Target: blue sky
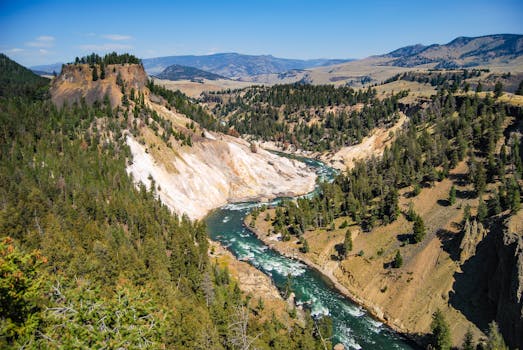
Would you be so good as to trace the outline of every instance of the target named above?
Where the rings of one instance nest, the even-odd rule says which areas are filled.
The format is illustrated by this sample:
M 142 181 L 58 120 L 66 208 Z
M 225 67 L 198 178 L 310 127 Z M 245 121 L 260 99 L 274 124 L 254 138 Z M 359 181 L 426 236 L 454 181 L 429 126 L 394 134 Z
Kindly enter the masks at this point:
M 501 0 L 492 1 L 476 0 L 359 1 L 252 0 L 236 1 L 215 0 L 201 1 L 42 1 L 0 1 L 0 51 L 26 66 L 68 61 L 91 52 L 103 53 L 109 51 L 130 52 L 142 58 L 188 54 L 208 54 L 220 52 L 236 52 L 248 54 L 271 54 L 278 57 L 299 58 L 362 58 L 371 55 L 385 53 L 400 47 L 412 44 L 446 43 L 458 36 L 475 36 L 499 33 L 523 33 L 523 1 Z

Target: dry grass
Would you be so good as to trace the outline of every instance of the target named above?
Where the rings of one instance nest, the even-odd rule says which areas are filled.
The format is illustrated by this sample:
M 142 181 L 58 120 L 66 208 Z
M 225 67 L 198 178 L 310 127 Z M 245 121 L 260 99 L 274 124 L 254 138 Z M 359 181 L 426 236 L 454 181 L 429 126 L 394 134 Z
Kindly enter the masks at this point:
M 287 242 L 271 241 L 277 249 L 289 255 L 301 256 L 317 264 L 328 273 L 332 273 L 341 284 L 362 301 L 364 305 L 385 317 L 397 327 L 411 333 L 429 332 L 432 313 L 439 308 L 444 312 L 451 327 L 454 343 L 459 345 L 467 329 L 471 326 L 476 338 L 483 334 L 449 303 L 449 295 L 453 287 L 455 274 L 460 272 L 459 263 L 451 258 L 448 248 L 444 249 L 446 240 L 459 237 L 458 223 L 462 220 L 464 205 L 477 206 L 477 199 L 459 199 L 457 203 L 451 206 L 445 204 L 450 188 L 454 183 L 459 193 L 471 190 L 470 186 L 460 186 L 448 178 L 429 188 L 424 188 L 419 195 L 413 198 L 407 198 L 410 189 L 401 190 L 400 207 L 405 213 L 411 200 L 416 212 L 423 217 L 427 230 L 427 235 L 423 242 L 416 244 L 404 243 L 404 235 L 412 234 L 412 224 L 402 216 L 391 224 L 379 227 L 368 233 L 361 233 L 360 227 L 350 225 L 353 239 L 353 251 L 346 260 L 339 262 L 332 258 L 337 254 L 334 246 L 343 242 L 346 229 L 339 228 L 344 219 L 351 223 L 350 218 L 340 218 L 336 220 L 334 230 L 319 229 L 304 233 L 311 249 L 309 253 L 301 254 L 296 239 Z M 404 266 L 399 269 L 392 269 L 388 267 L 398 249 L 404 258 Z M 266 214 L 262 212 L 256 223 L 256 228 L 261 232 L 268 232 L 271 223 L 264 220 Z M 467 172 L 466 163 L 462 162 L 452 172 L 453 177 L 458 177 Z M 268 210 L 269 216 L 274 217 L 274 210 Z M 444 238 L 437 232 L 446 232 Z
M 429 84 L 425 84 L 412 81 L 398 80 L 393 82 L 382 85 L 379 85 L 375 87 L 378 94 L 378 98 L 385 98 L 395 93 L 406 90 L 409 90 L 409 95 L 403 98 L 401 102 L 407 103 L 411 103 L 415 102 L 419 98 L 427 98 L 435 94 L 436 94 L 436 90 Z
M 219 91 L 228 89 L 232 89 L 243 88 L 252 85 L 252 82 L 247 82 L 224 79 L 214 80 L 208 80 L 204 79 L 202 83 L 195 82 L 188 80 L 173 81 L 154 78 L 154 83 L 164 87 L 171 90 L 179 90 L 188 96 L 196 98 L 200 96 L 202 92 L 213 91 Z

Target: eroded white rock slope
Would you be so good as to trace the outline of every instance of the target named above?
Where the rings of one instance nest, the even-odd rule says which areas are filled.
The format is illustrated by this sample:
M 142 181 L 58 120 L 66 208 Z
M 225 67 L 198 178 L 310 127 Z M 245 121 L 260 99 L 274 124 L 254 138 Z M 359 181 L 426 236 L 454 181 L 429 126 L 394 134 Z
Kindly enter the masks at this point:
M 314 171 L 301 162 L 277 156 L 260 148 L 256 153 L 251 152 L 248 143 L 240 139 L 220 134 L 207 135 L 207 139 L 178 151 L 180 155 L 169 160 L 178 172 L 169 171 L 146 151 L 144 146 L 139 143 L 131 136 L 127 136 L 127 143 L 131 150 L 133 159 L 127 170 L 136 181 L 141 181 L 150 189 L 150 176 L 160 187 L 158 194 L 163 203 L 179 214 L 186 213 L 190 219 L 201 219 L 211 210 L 228 203 L 256 199 L 268 199 L 280 196 L 293 196 L 310 192 L 314 187 L 316 176 Z

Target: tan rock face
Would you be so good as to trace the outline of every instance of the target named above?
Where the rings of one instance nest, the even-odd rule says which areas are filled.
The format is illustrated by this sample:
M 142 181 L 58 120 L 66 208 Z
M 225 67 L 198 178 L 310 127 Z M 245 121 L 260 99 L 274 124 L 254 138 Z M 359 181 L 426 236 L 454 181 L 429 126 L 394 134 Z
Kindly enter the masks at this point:
M 487 233 L 482 224 L 474 220 L 471 223 L 468 219 L 465 224 L 464 231 L 464 235 L 461 242 L 460 247 L 461 252 L 460 255 L 460 262 L 463 263 L 471 257 L 475 255 L 476 251 L 477 244 L 484 238 Z
M 247 201 L 262 198 L 272 198 L 280 196 L 292 196 L 308 193 L 314 188 L 316 177 L 314 171 L 301 162 L 277 156 L 261 149 L 256 153 L 252 152 L 248 143 L 240 139 L 220 134 L 212 134 L 212 138 L 208 138 L 188 147 L 178 150 L 178 155 L 167 159 L 157 160 L 153 155 L 146 153 L 145 147 L 129 135 L 127 141 L 133 156 L 133 161 L 127 170 L 135 179 L 150 187 L 152 177 L 161 190 L 157 192 L 161 200 L 178 214 L 186 214 L 192 219 L 200 219 L 213 209 L 224 205 L 229 202 Z M 170 164 L 177 172 L 167 170 L 166 162 Z
M 95 81 L 92 80 L 93 69 L 90 65 L 86 64 L 71 65 L 64 66 L 60 75 L 54 80 L 50 89 L 52 100 L 56 105 L 60 107 L 65 103 L 71 104 L 75 102 L 79 102 L 83 97 L 87 104 L 92 104 L 96 101 L 102 102 L 107 95 L 113 108 L 121 104 L 122 95 L 120 86 L 116 83 L 118 75 L 120 75 L 124 84 L 126 92 L 130 92 L 133 88 L 137 93 L 140 92 L 148 96 L 147 81 L 147 76 L 142 66 L 137 64 L 119 64 L 109 65 L 105 67 L 105 79 L 99 79 Z M 99 76 L 100 74 L 100 66 L 96 66 Z

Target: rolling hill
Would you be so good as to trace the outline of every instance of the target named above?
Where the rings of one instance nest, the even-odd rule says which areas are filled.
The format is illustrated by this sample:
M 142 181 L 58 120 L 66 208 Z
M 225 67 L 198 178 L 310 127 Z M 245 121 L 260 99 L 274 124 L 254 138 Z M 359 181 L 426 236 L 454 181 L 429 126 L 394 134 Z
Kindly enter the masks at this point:
M 224 79 L 223 76 L 206 71 L 196 68 L 175 64 L 166 68 L 160 73 L 154 76 L 160 79 L 170 80 L 174 81 L 181 80 L 199 80 L 203 79 L 212 80 Z
M 523 54 L 523 35 L 511 34 L 499 34 L 477 37 L 459 37 L 444 45 L 435 44 L 427 46 L 417 45 L 404 47 L 382 56 L 385 58 L 393 58 L 387 65 L 403 67 L 413 67 L 430 64 L 434 68 L 457 68 L 472 67 L 491 63 L 495 61 L 508 62 Z
M 298 72 L 293 76 L 277 74 L 267 74 L 248 78 L 254 82 L 268 84 L 289 83 L 300 81 L 316 84 L 329 84 L 358 86 L 379 83 L 396 74 L 414 70 L 439 69 L 450 69 L 473 68 L 488 69 L 499 73 L 508 72 L 523 72 L 523 35 L 513 34 L 497 34 L 479 37 L 459 37 L 446 44 L 434 44 L 426 46 L 419 44 L 403 47 L 389 53 L 335 65 L 311 68 Z
M 150 74 L 155 74 L 161 72 L 167 67 L 175 64 L 192 67 L 207 71 L 230 78 L 285 72 L 294 69 L 301 69 L 324 66 L 342 63 L 350 61 L 349 59 L 316 59 L 306 60 L 279 58 L 269 55 L 246 55 L 235 53 L 219 53 L 217 54 L 198 56 L 193 55 L 181 56 L 172 56 L 144 59 L 142 60 L 145 70 Z

